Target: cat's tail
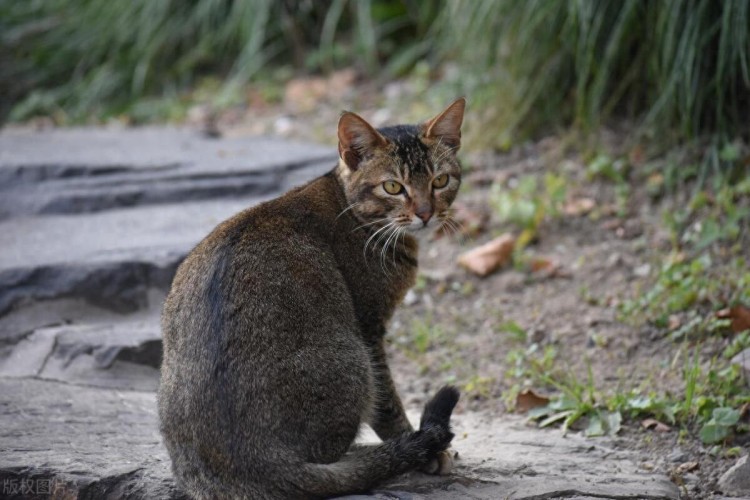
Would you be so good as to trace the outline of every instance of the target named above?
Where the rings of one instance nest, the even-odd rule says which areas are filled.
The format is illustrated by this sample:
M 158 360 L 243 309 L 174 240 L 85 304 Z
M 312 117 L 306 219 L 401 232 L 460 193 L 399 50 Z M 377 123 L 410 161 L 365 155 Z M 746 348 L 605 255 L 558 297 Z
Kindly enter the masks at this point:
M 452 412 L 459 399 L 459 392 L 455 387 L 445 386 L 439 390 L 425 406 L 418 431 L 405 434 L 377 445 L 363 447 L 343 457 L 340 461 L 329 464 L 304 464 L 299 478 L 285 478 L 291 480 L 304 496 L 325 497 L 365 491 L 380 482 L 395 475 L 423 466 L 436 457 L 439 452 L 446 450 L 455 434 L 451 433 L 450 420 Z

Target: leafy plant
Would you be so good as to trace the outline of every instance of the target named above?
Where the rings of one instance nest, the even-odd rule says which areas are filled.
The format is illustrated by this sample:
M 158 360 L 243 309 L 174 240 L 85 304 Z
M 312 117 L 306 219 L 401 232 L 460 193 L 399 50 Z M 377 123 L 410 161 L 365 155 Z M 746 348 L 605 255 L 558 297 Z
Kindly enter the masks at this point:
M 548 219 L 553 219 L 559 215 L 567 193 L 567 183 L 565 177 L 552 173 L 546 173 L 541 184 L 537 177 L 531 175 L 519 177 L 514 183 L 513 187 L 506 188 L 497 183 L 492 185 L 490 203 L 501 220 L 514 226 L 520 233 L 515 246 L 516 252 L 520 252 L 535 238 L 542 223 Z
M 714 409 L 710 420 L 704 424 L 700 431 L 700 437 L 703 442 L 707 444 L 711 444 L 723 441 L 730 435 L 733 427 L 739 422 L 740 416 L 740 412 L 732 408 L 724 407 Z
M 650 280 L 645 292 L 636 291 L 633 299 L 622 301 L 620 308 L 620 318 L 633 324 L 644 320 L 659 328 L 670 329 L 670 336 L 675 340 L 704 337 L 729 331 L 730 320 L 716 317 L 716 311 L 738 304 L 750 303 L 750 272 L 747 265 L 748 231 L 750 224 L 750 208 L 747 195 L 750 191 L 750 176 L 744 175 L 737 183 L 717 182 L 715 189 L 699 189 L 680 207 L 667 206 L 664 219 L 671 229 L 673 250 L 662 259 L 657 272 Z
M 587 166 L 586 173 L 589 180 L 596 178 L 601 178 L 614 183 L 617 209 L 620 216 L 626 215 L 628 202 L 631 188 L 628 182 L 629 170 L 629 165 L 625 160 L 621 158 L 614 160 L 608 155 L 604 154 L 598 154 Z
M 585 380 L 578 379 L 572 371 L 559 367 L 553 350 L 547 351 L 540 357 L 538 348 L 533 345 L 526 350 L 513 350 L 507 358 L 513 365 L 507 375 L 517 382 L 505 396 L 515 398 L 520 391 L 520 386 L 548 387 L 557 391 L 557 395 L 552 397 L 547 405 L 531 409 L 527 416 L 542 428 L 560 423 L 564 432 L 580 421 L 585 421 L 584 434 L 590 436 L 613 435 L 619 431 L 624 420 L 647 417 L 688 429 L 697 423 L 700 438 L 708 444 L 724 441 L 738 428 L 739 413 L 736 409 L 750 401 L 739 369 L 735 365 L 717 369 L 713 365 L 705 369 L 701 366 L 699 349 L 695 349 L 683 367 L 684 390 L 681 395 L 657 394 L 652 391 L 645 394 L 637 388 L 604 393 L 595 386 L 594 379 L 590 369 Z

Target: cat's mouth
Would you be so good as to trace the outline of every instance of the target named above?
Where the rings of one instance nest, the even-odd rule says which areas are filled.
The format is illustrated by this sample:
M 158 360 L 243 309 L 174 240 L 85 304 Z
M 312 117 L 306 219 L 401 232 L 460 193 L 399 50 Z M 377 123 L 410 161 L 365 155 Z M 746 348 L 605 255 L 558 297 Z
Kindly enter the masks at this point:
M 431 233 L 437 230 L 442 226 L 442 222 L 436 217 L 432 217 L 428 220 L 426 222 L 418 217 L 414 216 L 409 223 L 405 226 L 407 231 L 412 234 L 422 234 Z

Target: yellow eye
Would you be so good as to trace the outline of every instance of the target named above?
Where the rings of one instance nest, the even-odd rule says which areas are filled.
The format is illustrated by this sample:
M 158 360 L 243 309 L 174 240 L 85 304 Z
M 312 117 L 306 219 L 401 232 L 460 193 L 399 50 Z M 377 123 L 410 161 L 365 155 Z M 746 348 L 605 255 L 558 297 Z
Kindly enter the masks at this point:
M 448 182 L 449 178 L 448 174 L 442 174 L 434 179 L 433 182 L 433 186 L 436 188 L 442 188 L 446 186 Z
M 403 191 L 403 187 L 400 183 L 393 181 L 385 181 L 383 184 L 384 189 L 388 194 L 395 195 L 399 194 Z

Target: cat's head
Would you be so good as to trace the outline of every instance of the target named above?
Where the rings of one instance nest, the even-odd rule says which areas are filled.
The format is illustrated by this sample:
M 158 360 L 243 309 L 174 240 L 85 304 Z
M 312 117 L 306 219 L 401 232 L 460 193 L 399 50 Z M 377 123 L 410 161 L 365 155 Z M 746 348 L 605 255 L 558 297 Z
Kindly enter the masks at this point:
M 349 211 L 365 225 L 374 228 L 392 228 L 383 233 L 407 231 L 413 233 L 426 229 L 436 229 L 450 220 L 449 209 L 457 194 L 461 180 L 461 168 L 456 156 L 461 142 L 461 127 L 465 106 L 465 98 L 460 98 L 435 117 L 418 125 L 401 125 L 376 129 L 355 113 L 343 112 L 338 125 L 339 151 L 340 158 L 338 170 L 346 195 Z

